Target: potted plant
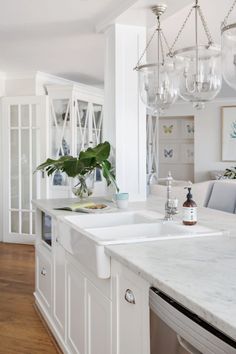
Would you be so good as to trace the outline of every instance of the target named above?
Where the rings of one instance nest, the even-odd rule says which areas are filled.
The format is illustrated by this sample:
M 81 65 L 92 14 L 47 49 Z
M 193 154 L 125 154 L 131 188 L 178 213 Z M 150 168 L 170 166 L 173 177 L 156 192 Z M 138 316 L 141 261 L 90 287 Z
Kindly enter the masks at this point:
M 80 151 L 79 157 L 67 156 L 63 156 L 56 160 L 48 158 L 45 162 L 41 164 L 37 167 L 36 171 L 45 171 L 49 177 L 54 173 L 59 171 L 67 174 L 67 176 L 78 180 L 72 190 L 75 195 L 82 199 L 87 197 L 92 194 L 92 187 L 88 185 L 89 181 L 94 180 L 94 172 L 96 169 L 100 169 L 103 175 L 106 180 L 108 186 L 112 183 L 115 187 L 117 192 L 119 192 L 119 189 L 116 183 L 114 174 L 112 168 L 111 164 L 108 160 L 110 153 L 111 148 L 109 142 L 105 142 L 100 144 L 93 148 L 89 148 L 85 151 Z
M 224 173 L 224 177 L 228 178 L 229 179 L 236 179 L 236 167 L 231 167 L 233 168 L 227 168 Z

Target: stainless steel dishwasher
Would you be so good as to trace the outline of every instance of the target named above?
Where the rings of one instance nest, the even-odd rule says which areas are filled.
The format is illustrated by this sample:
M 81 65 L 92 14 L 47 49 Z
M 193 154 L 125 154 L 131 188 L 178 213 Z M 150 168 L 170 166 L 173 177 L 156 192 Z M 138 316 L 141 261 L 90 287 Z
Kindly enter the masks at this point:
M 150 288 L 150 326 L 151 336 L 150 340 L 151 344 L 151 354 L 236 354 L 236 341 L 221 332 L 175 301 L 162 292 L 155 288 Z

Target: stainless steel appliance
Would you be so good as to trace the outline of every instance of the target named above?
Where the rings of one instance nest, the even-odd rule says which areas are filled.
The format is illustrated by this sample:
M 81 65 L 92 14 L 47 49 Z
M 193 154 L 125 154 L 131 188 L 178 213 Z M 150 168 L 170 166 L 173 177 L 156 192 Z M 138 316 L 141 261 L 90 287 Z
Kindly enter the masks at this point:
M 224 334 L 172 299 L 162 292 L 155 288 L 150 288 L 150 319 L 151 339 L 151 354 L 236 354 L 236 341 Z

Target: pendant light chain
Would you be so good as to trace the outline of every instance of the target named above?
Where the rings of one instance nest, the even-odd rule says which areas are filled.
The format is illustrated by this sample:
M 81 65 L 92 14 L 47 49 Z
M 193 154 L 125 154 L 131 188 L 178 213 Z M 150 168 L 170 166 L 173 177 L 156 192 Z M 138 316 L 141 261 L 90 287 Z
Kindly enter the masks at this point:
M 213 45 L 214 42 L 213 41 L 210 31 L 208 27 L 207 22 L 205 18 L 201 8 L 200 7 L 199 5 L 198 9 L 199 15 L 202 22 L 203 27 L 207 38 L 208 40 L 208 44 L 209 46 Z M 236 0 L 235 1 L 236 3 Z
M 226 26 L 227 24 L 228 19 L 234 9 L 236 4 L 236 0 L 234 0 L 234 1 L 227 14 L 222 23 L 222 27 Z
M 140 57 L 135 67 L 134 66 L 134 70 L 138 70 L 139 66 L 140 66 L 141 62 L 150 46 L 150 45 L 153 40 L 153 37 L 154 39 L 156 32 L 157 34 L 158 29 L 156 28 L 153 33 L 152 35 L 147 43 L 147 44 Z
M 173 52 L 176 45 L 189 19 L 192 14 L 193 10 L 197 10 L 200 18 L 208 41 L 208 45 L 211 46 L 213 43 L 212 37 L 210 31 L 208 27 L 207 22 L 201 9 L 199 5 L 198 4 L 198 0 L 196 0 L 194 6 L 192 6 L 179 31 L 172 45 L 168 54 L 169 56 L 173 56 Z M 236 0 L 234 0 L 234 1 L 236 5 Z
M 181 27 L 171 47 L 170 46 L 169 56 L 173 56 L 173 50 L 183 31 L 192 13 L 194 8 L 192 6 L 191 8 Z
M 165 56 L 164 43 L 167 49 L 167 53 L 171 52 L 170 51 L 170 47 L 166 38 L 161 27 L 160 22 L 160 16 L 157 16 L 157 26 L 147 43 L 134 69 L 138 71 L 141 64 L 142 60 L 147 52 L 156 34 L 157 34 L 157 47 L 159 47 L 158 51 L 158 53 L 160 48 L 162 59 L 162 63 L 164 66 L 165 60 Z

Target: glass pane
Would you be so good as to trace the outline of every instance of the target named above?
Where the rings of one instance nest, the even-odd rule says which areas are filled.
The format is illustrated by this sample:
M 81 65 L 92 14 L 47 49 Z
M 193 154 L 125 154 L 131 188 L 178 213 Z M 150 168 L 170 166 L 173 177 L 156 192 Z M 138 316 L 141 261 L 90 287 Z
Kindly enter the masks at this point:
M 21 126 L 24 127 L 29 127 L 29 105 L 22 105 L 21 108 Z
M 70 155 L 70 147 L 67 141 L 69 141 L 64 137 L 63 136 L 61 144 L 59 148 L 59 153 L 58 151 L 59 156 L 63 156 Z
M 53 101 L 53 105 L 51 108 L 51 117 L 53 129 L 51 134 L 52 140 L 52 146 L 51 157 L 57 158 L 61 156 L 70 155 L 71 153 L 71 132 L 70 127 L 71 123 L 70 118 L 70 99 L 58 99 Z
M 18 137 L 19 131 L 17 130 L 11 130 L 10 134 L 11 134 L 10 148 L 11 152 L 10 151 L 11 160 L 10 165 L 11 163 L 11 174 L 10 172 L 11 180 L 11 208 L 18 209 L 19 207 L 19 169 L 18 148 L 18 143 L 19 135 Z
M 64 186 L 68 185 L 68 180 L 66 174 L 62 173 L 58 171 L 54 173 L 53 178 L 53 185 L 56 186 Z
M 30 213 L 28 212 L 22 212 L 22 233 L 25 234 L 29 234 L 30 232 Z
M 77 102 L 77 126 L 79 127 L 81 126 L 82 128 L 87 127 L 88 127 L 88 113 L 87 115 L 88 107 L 88 102 L 83 101 L 79 100 Z
M 13 211 L 11 213 L 11 232 L 14 233 L 19 233 L 19 212 Z
M 11 105 L 10 108 L 10 121 L 11 127 L 15 127 L 18 126 L 18 106 L 16 105 Z
M 33 173 L 35 170 L 38 164 L 37 153 L 37 145 L 38 147 L 37 140 L 38 136 L 37 131 L 36 129 L 32 129 L 32 199 L 36 199 L 37 197 L 37 182 L 40 175 L 39 173 Z
M 94 111 L 95 121 L 95 125 L 97 125 L 93 128 L 100 129 L 101 129 L 102 117 L 102 107 L 101 105 L 93 104 Z
M 95 146 L 102 142 L 102 121 L 103 120 L 102 107 L 101 105 L 93 104 L 93 120 L 92 124 L 93 128 L 93 146 Z
M 22 130 L 21 133 L 21 184 L 22 204 L 22 208 L 25 209 L 29 209 L 30 207 L 30 176 L 29 155 L 29 131 L 28 129 L 26 130 Z
M 70 103 L 69 99 L 54 99 L 52 103 L 52 108 L 51 106 L 52 112 L 52 125 L 55 126 L 60 126 L 69 125 L 70 121 Z
M 37 126 L 36 115 L 36 104 L 32 104 L 31 106 L 32 114 L 32 123 L 31 123 L 33 127 L 36 127 Z

